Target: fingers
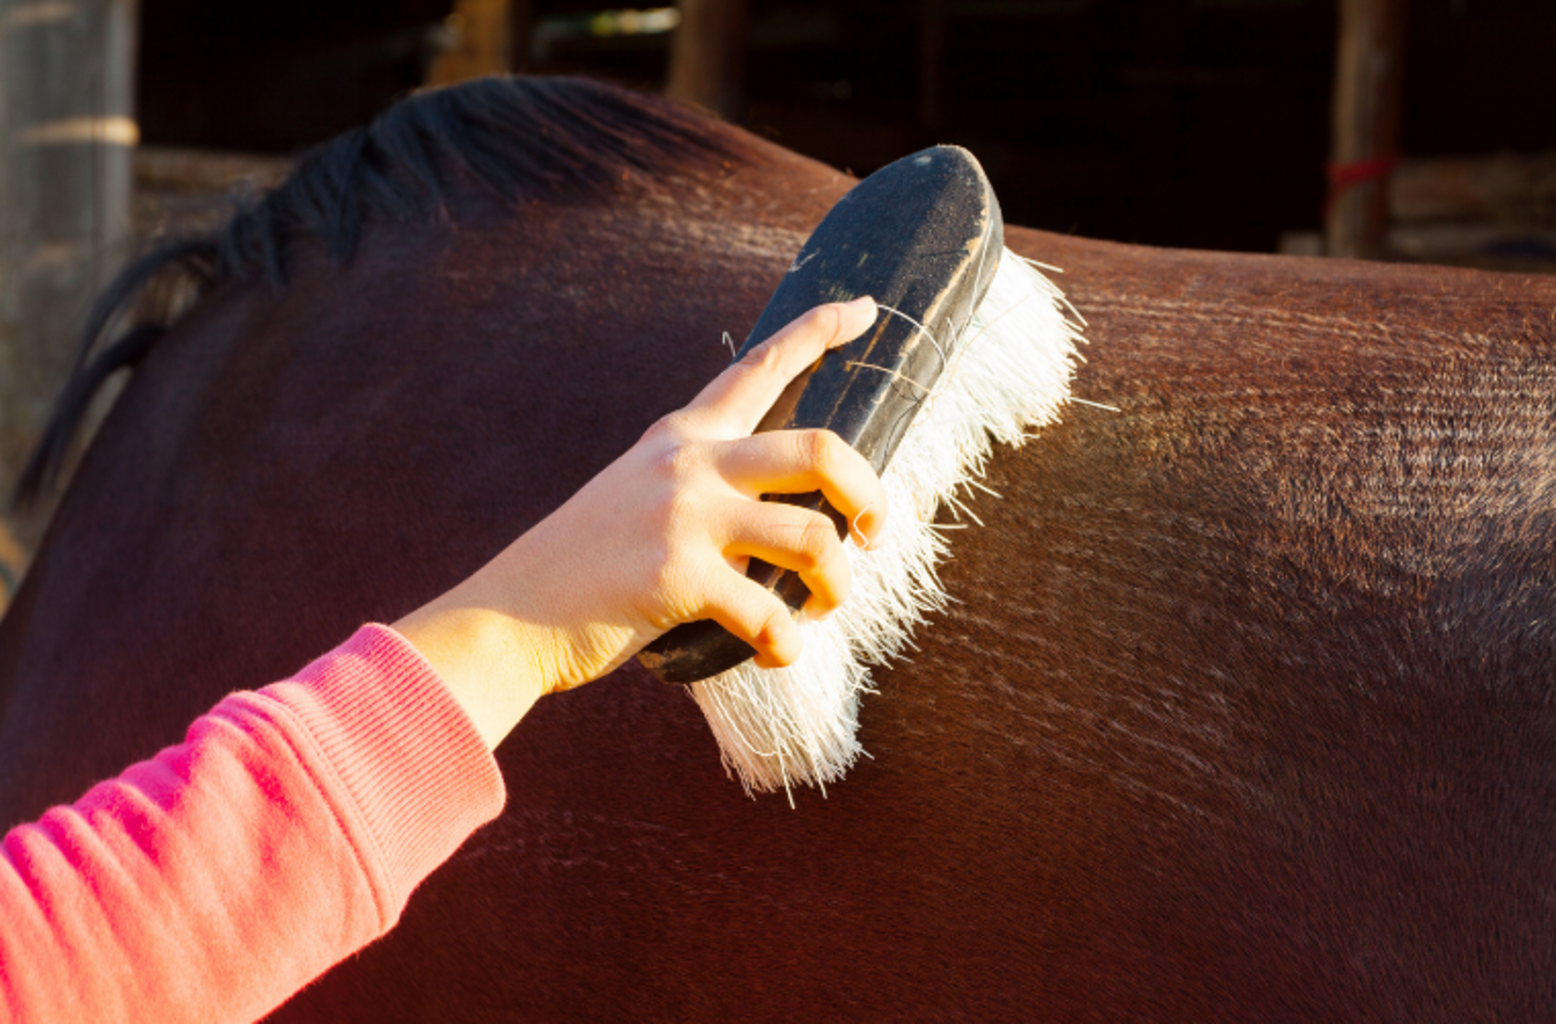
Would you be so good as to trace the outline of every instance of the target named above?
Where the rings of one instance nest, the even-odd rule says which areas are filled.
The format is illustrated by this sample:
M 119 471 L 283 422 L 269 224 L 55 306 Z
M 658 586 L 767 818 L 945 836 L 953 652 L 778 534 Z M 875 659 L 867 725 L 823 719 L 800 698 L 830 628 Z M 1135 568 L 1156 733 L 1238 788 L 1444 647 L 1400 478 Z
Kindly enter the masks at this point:
M 686 542 L 661 547 L 662 555 L 682 568 L 670 575 L 683 581 L 656 603 L 680 622 L 695 608 L 692 618 L 710 618 L 753 647 L 763 668 L 790 664 L 800 655 L 800 628 L 781 599 L 731 567 L 730 561 L 754 557 L 798 573 L 812 594 L 805 611 L 818 615 L 831 611 L 848 595 L 852 573 L 836 528 L 827 516 L 791 505 L 756 500 L 763 494 L 820 491 L 855 527 L 862 538 L 878 538 L 885 520 L 886 494 L 869 463 L 830 431 L 778 431 L 755 439 L 748 437 L 788 385 L 830 349 L 861 336 L 879 315 L 873 299 L 865 298 L 818 307 L 799 317 L 714 380 L 689 405 L 652 426 L 639 444 L 658 489 L 669 488 L 686 514 L 670 519 L 671 533 L 688 535 Z
M 726 556 L 755 557 L 798 574 L 812 594 L 805 607 L 808 615 L 819 617 L 836 609 L 847 596 L 851 583 L 851 570 L 842 541 L 832 520 L 822 513 L 778 502 L 752 502 L 730 518 L 731 532 L 725 551 Z
M 812 365 L 829 349 L 857 338 L 873 324 L 878 313 L 874 300 L 866 295 L 851 302 L 820 305 L 802 315 L 718 376 L 686 407 L 685 412 L 709 417 L 721 423 L 731 437 L 748 436 L 793 378 Z
M 752 646 L 757 652 L 757 664 L 764 668 L 780 667 L 797 661 L 803 646 L 801 633 L 788 608 L 780 599 L 757 584 L 722 565 L 714 575 L 715 581 L 706 588 L 707 601 L 701 610 L 699 617 L 712 619 L 735 636 Z
M 802 493 L 819 490 L 849 522 L 856 539 L 873 543 L 884 528 L 887 505 L 886 491 L 867 459 L 829 430 L 794 430 L 760 434 L 721 445 L 714 456 L 719 471 L 731 485 L 752 497 L 767 493 Z

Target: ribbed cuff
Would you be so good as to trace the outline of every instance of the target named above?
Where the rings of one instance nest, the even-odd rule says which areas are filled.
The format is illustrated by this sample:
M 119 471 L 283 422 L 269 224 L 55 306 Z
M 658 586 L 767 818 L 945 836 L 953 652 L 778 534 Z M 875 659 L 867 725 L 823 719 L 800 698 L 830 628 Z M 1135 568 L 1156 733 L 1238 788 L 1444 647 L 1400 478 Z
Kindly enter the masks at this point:
M 338 789 L 351 806 L 342 808 L 342 824 L 348 831 L 365 830 L 366 835 L 352 835 L 386 915 L 385 929 L 394 923 L 414 887 L 457 849 L 472 831 L 500 814 L 506 797 L 501 774 L 478 731 L 432 667 L 410 643 L 387 626 L 364 625 L 349 641 L 310 664 L 292 679 L 266 687 L 258 693 L 281 704 L 301 722 L 322 756 L 325 788 Z

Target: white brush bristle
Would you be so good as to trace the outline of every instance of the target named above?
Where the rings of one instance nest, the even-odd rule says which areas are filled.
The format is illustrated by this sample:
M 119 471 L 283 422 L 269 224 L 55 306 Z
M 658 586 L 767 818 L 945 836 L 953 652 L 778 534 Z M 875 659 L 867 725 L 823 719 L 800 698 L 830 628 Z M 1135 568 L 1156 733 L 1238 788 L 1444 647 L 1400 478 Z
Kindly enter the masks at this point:
M 1070 308 L 1059 289 L 1024 259 L 1005 250 L 988 292 L 945 371 L 913 422 L 881 478 L 891 502 L 884 537 L 869 552 L 848 544 L 854 584 L 844 605 L 826 621 L 804 624 L 804 651 L 797 663 L 769 671 L 748 663 L 689 687 L 719 742 L 725 769 L 738 777 L 748 793 L 771 792 L 803 783 L 821 787 L 840 779 L 863 751 L 856 737 L 860 694 L 872 691 L 870 669 L 900 654 L 928 612 L 942 610 L 949 599 L 937 575 L 937 564 L 949 547 L 933 520 L 943 501 L 956 503 L 955 491 L 982 477 L 994 440 L 1019 447 L 1031 429 L 1058 421 L 1079 356 L 1080 326 L 1065 317 Z

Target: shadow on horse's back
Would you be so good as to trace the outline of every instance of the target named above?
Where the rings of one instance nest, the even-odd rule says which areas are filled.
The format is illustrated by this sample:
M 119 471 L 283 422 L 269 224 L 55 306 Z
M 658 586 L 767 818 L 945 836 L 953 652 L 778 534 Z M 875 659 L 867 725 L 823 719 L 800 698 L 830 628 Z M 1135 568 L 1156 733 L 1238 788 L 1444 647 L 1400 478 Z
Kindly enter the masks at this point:
M 280 1019 L 600 1019 L 1511 1020 L 1549 1016 L 1556 949 L 1556 719 L 1549 677 L 1556 655 L 1553 283 L 1512 276 L 1141 249 L 1011 230 L 1013 249 L 1058 266 L 1093 339 L 1077 393 L 1122 411 L 1071 406 L 1067 423 L 991 463 L 989 485 L 1004 496 L 970 501 L 985 526 L 957 534 L 944 579 L 960 603 L 922 632 L 915 659 L 882 674 L 862 716 L 868 760 L 826 798 L 749 800 L 717 770 L 717 750 L 693 703 L 629 665 L 607 682 L 539 704 L 500 750 L 509 808 L 418 890 L 396 932 L 333 971 L 279 1012 Z M 302 168 L 284 210 L 258 211 L 192 259 L 212 281 L 191 311 L 137 354 L 137 372 L 84 461 L 0 636 L 0 811 L 15 822 L 166 743 L 226 691 L 281 677 L 368 619 L 392 620 L 471 571 L 552 508 L 727 362 L 721 332 L 742 336 L 808 231 L 850 180 L 818 165 L 650 99 L 591 84 L 517 79 L 418 97 Z M 495 118 L 508 148 L 479 133 Z

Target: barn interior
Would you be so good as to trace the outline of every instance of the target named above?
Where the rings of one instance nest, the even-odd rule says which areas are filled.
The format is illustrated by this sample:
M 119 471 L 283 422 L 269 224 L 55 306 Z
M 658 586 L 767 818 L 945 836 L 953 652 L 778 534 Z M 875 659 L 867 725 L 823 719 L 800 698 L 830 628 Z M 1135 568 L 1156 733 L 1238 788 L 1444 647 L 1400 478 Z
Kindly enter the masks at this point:
M 1326 197 L 1341 3 L 1319 0 L 749 0 L 731 118 L 781 144 L 861 175 L 923 145 L 949 141 L 971 147 L 987 168 L 1014 223 L 1143 244 L 1269 252 L 1292 233 L 1319 232 Z M 511 67 L 531 74 L 591 74 L 653 90 L 665 87 L 679 10 L 602 10 L 599 0 L 532 0 L 522 3 L 418 0 L 201 5 L 193 0 L 144 0 L 137 116 L 144 144 L 285 155 L 351 127 L 426 80 L 451 49 L 496 50 L 477 71 Z M 1515 163 L 1547 190 L 1487 196 L 1486 209 L 1426 210 L 1418 195 L 1395 196 L 1397 223 L 1474 219 L 1531 229 L 1523 244 L 1477 245 L 1467 234 L 1459 251 L 1431 253 L 1439 259 L 1502 266 L 1550 263 L 1553 254 L 1536 218 L 1550 207 L 1551 148 L 1556 147 L 1556 8 L 1543 0 L 1414 0 L 1394 6 L 1403 31 L 1390 56 L 1404 65 L 1396 132 L 1401 184 L 1422 190 L 1420 159 L 1465 158 L 1496 158 L 1486 176 L 1516 177 Z M 502 42 L 461 38 L 489 29 L 492 8 L 511 23 Z M 1400 236 L 1386 255 L 1422 259 L 1424 243 Z
M 673 94 L 703 105 L 775 142 L 861 176 L 924 145 L 951 142 L 973 149 L 988 171 L 1009 221 L 1052 231 L 1150 245 L 1444 263 L 1517 273 L 1556 272 L 1556 20 L 1550 0 L 686 0 L 675 6 L 607 7 L 599 0 L 276 0 L 214 4 L 179 0 L 8 0 L 0 10 L 0 484 L 14 480 L 70 364 L 88 301 L 121 264 L 154 240 L 218 224 L 238 196 L 280 180 L 296 153 L 364 121 L 411 90 L 488 73 L 585 74 Z M 0 543 L 0 599 L 15 582 L 46 520 L 47 508 L 9 514 L 13 537 Z

